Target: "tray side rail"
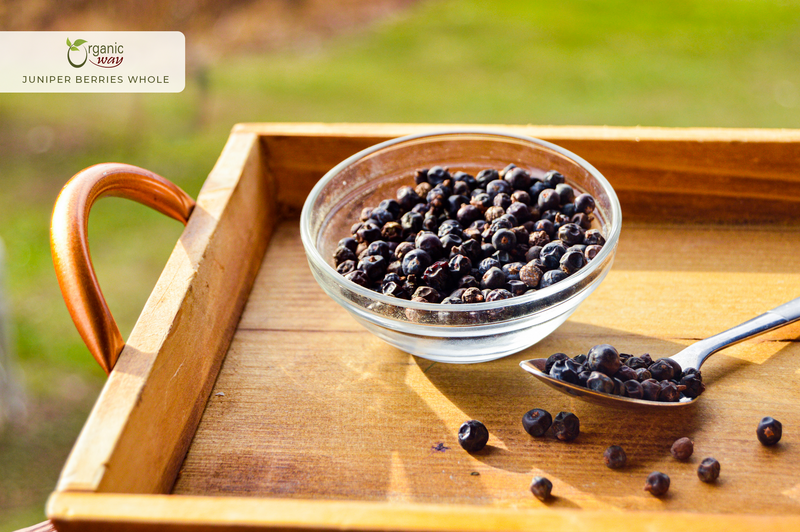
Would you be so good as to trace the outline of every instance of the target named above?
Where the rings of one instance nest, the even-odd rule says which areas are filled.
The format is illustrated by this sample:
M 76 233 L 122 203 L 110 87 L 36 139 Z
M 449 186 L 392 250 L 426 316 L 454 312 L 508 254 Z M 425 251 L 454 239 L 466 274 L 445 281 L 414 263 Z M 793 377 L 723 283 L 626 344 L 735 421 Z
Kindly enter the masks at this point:
M 173 484 L 229 345 L 270 237 L 275 212 L 271 177 L 264 175 L 260 145 L 255 134 L 245 132 L 233 134 L 199 194 L 195 208 L 95 405 L 63 469 L 56 490 L 129 493 L 167 493 Z
M 431 131 L 470 129 L 500 130 L 531 136 L 555 143 L 586 159 L 610 181 L 619 197 L 626 221 L 678 223 L 720 223 L 731 224 L 770 223 L 797 224 L 800 211 L 800 130 L 575 126 L 432 125 L 424 124 L 239 124 L 234 131 L 249 131 L 259 134 L 270 151 L 270 163 L 276 172 L 287 172 L 294 176 L 291 181 L 279 183 L 278 202 L 290 215 L 299 212 L 308 193 L 319 178 L 345 158 L 376 143 L 403 135 Z

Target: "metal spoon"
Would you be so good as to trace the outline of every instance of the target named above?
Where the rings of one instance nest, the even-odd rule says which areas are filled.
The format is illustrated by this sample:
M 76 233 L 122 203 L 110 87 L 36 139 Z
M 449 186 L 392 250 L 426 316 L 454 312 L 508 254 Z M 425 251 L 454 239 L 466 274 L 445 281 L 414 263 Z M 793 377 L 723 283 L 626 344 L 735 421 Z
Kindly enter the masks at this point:
M 726 347 L 788 324 L 800 319 L 800 297 L 732 328 L 695 343 L 669 358 L 677 362 L 685 370 L 689 368 L 699 369 L 708 357 Z M 520 366 L 546 384 L 562 392 L 592 403 L 621 408 L 681 408 L 693 404 L 697 399 L 683 398 L 678 402 L 663 402 L 635 399 L 593 391 L 587 388 L 555 379 L 544 372 L 546 359 L 533 359 L 520 362 Z

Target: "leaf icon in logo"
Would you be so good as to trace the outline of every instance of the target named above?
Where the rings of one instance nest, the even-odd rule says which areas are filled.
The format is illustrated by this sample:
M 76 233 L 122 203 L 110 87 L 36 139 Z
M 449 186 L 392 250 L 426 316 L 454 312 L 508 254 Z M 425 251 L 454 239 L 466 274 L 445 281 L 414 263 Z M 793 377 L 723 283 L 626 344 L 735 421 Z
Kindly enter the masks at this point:
M 87 41 L 82 39 L 78 39 L 72 43 L 68 37 L 66 41 L 68 47 L 67 58 L 69 64 L 75 68 L 79 68 L 83 66 L 86 62 L 88 58 L 88 50 L 84 49 L 85 56 L 83 62 L 79 64 L 74 63 L 70 56 L 70 52 L 75 51 L 79 51 L 81 50 L 77 47 L 87 42 Z

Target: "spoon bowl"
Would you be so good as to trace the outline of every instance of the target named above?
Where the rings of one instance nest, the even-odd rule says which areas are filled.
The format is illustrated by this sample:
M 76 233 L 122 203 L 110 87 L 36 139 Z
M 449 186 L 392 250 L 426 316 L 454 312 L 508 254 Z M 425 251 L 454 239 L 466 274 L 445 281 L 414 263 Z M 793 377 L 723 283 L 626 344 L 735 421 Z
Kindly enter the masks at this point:
M 679 364 L 684 371 L 690 368 L 699 369 L 708 357 L 724 348 L 747 339 L 786 325 L 800 319 L 800 298 L 797 298 L 748 321 L 691 345 L 669 358 Z M 599 392 L 574 384 L 557 379 L 545 373 L 546 359 L 540 358 L 520 361 L 520 367 L 551 387 L 561 392 L 591 403 L 623 409 L 669 409 L 682 408 L 695 403 L 699 398 L 682 397 L 678 402 L 663 402 L 637 399 Z

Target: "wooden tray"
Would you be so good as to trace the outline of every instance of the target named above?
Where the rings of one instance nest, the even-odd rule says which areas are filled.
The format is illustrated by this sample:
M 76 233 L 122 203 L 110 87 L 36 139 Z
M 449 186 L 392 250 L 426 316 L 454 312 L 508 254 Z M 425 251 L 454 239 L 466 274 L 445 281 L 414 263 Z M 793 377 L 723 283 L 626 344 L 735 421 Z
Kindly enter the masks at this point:
M 46 510 L 59 531 L 142 530 L 634 530 L 800 530 L 800 342 L 800 322 L 720 352 L 702 368 L 709 389 L 689 411 L 659 415 L 603 409 L 555 393 L 520 370 L 517 362 L 562 351 L 575 355 L 598 343 L 611 343 L 624 352 L 664 356 L 800 295 L 800 131 L 558 127 L 495 127 L 553 141 L 589 160 L 608 178 L 619 194 L 625 220 L 616 261 L 607 279 L 564 325 L 544 341 L 515 356 L 477 365 L 447 365 L 416 358 L 390 347 L 363 330 L 317 286 L 308 269 L 299 236 L 297 215 L 311 186 L 334 164 L 363 148 L 394 136 L 455 126 L 414 125 L 238 124 L 201 192 L 191 217 L 76 443 Z M 582 433 L 572 444 L 528 436 L 520 426 L 523 413 L 535 407 L 578 414 Z M 456 430 L 465 419 L 481 419 L 491 432 L 488 448 L 471 456 L 457 445 Z M 772 448 L 762 447 L 755 438 L 756 423 L 766 414 L 783 421 L 784 439 Z M 668 473 L 673 481 L 668 495 L 658 499 L 642 491 L 646 475 L 656 470 Z M 696 465 L 710 455 L 723 464 L 720 480 L 711 486 L 697 480 Z M 616 472 L 603 466 L 602 450 L 615 443 L 625 447 L 629 466 Z M 544 505 L 527 490 L 534 474 L 552 479 L 554 500 Z M 671 442 L 683 435 L 695 440 L 695 453 L 686 464 L 670 457 Z

